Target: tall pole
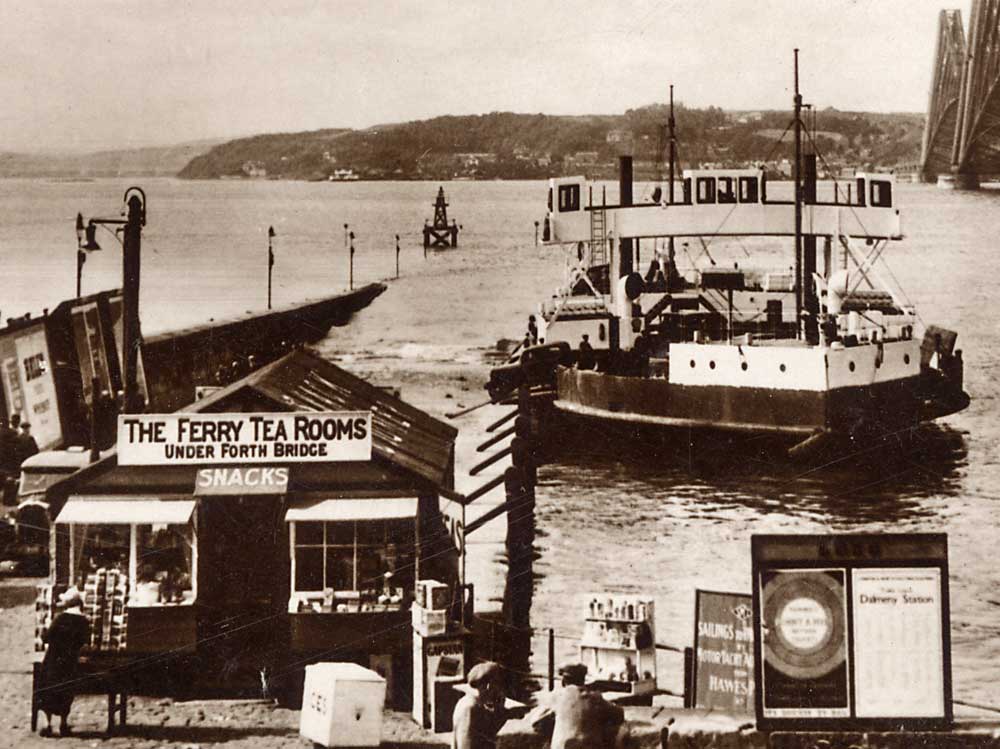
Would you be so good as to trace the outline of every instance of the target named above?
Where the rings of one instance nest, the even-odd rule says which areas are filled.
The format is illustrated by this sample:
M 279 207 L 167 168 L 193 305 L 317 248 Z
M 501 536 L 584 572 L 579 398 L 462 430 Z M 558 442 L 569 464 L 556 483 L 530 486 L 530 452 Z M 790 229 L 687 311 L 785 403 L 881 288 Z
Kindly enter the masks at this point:
M 267 282 L 267 309 L 272 310 L 272 270 L 275 262 L 273 250 L 273 240 L 275 236 L 275 232 L 273 226 L 269 226 L 268 231 L 268 263 Z
M 399 245 L 400 238 L 397 233 L 395 236 L 395 255 L 396 261 L 395 278 L 398 279 L 400 274 L 399 262 L 400 252 L 400 243 Z
M 795 225 L 794 230 L 795 262 L 795 303 L 796 337 L 800 336 L 803 282 L 802 277 L 802 235 L 801 178 L 801 117 L 802 99 L 799 89 L 798 51 L 797 47 L 794 51 L 794 158 L 793 165 Z
M 82 272 L 83 266 L 86 260 L 86 255 L 83 246 L 83 241 L 86 231 L 82 214 L 78 213 L 76 220 L 76 233 L 78 242 L 78 246 L 76 260 L 76 298 L 81 297 L 82 281 Z
M 141 240 L 142 228 L 145 223 L 145 195 L 140 188 L 130 188 L 126 193 L 127 201 L 127 219 L 124 227 L 123 250 L 123 318 L 124 380 L 123 413 L 140 413 L 144 408 L 138 389 L 137 373 L 140 342 L 139 300 L 141 257 Z
M 670 88 L 668 127 L 668 146 L 669 150 L 668 185 L 668 203 L 673 206 L 674 200 L 674 187 L 676 152 L 676 141 L 673 91 L 674 87 L 671 83 Z M 674 265 L 675 250 L 674 237 L 670 236 L 668 240 L 668 257 L 664 274 L 667 284 L 667 290 L 669 291 L 673 283 L 672 273 Z
M 349 289 L 353 291 L 353 263 L 355 251 L 354 244 L 355 236 L 353 230 L 349 234 Z
M 671 84 L 670 89 L 668 125 L 669 135 L 669 156 L 668 179 L 668 200 L 669 204 L 674 204 L 674 176 L 676 153 L 674 106 L 673 93 L 674 86 Z

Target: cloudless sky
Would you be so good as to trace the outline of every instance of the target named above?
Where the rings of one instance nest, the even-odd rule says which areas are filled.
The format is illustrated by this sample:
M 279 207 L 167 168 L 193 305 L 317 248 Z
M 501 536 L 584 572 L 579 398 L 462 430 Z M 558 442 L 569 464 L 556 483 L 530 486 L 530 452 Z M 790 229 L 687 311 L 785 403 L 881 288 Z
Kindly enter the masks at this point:
M 669 84 L 675 84 L 675 98 L 691 106 L 718 106 L 730 109 L 773 109 L 790 107 L 792 48 L 801 47 L 801 83 L 806 102 L 840 109 L 925 112 L 940 8 L 960 8 L 968 28 L 970 0 L 773 0 L 565 0 L 557 3 L 540 0 L 327 0 L 147 0 L 124 2 L 97 0 L 6 0 L 0 8 L 0 46 L 5 52 L 0 87 L 0 151 L 74 151 L 174 143 L 199 139 L 331 127 L 360 127 L 443 115 L 508 111 L 556 114 L 616 113 L 666 99 Z

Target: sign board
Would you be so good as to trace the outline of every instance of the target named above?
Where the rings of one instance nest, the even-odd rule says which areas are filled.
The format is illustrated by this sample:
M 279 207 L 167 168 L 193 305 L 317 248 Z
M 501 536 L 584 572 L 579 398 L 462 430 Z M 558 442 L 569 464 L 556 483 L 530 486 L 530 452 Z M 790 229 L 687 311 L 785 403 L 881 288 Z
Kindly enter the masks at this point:
M 226 495 L 276 494 L 284 494 L 287 490 L 290 469 L 286 466 L 220 466 L 198 469 L 196 475 L 195 494 L 201 496 Z
M 117 447 L 119 465 L 260 464 L 370 460 L 372 451 L 371 412 L 260 413 L 208 413 L 124 414 L 119 416 Z
M 921 730 L 946 728 L 952 721 L 948 596 L 947 537 L 941 534 L 757 536 L 752 537 L 755 650 L 755 713 L 760 730 Z
M 753 713 L 754 676 L 752 609 L 752 595 L 746 594 L 726 593 L 696 590 L 694 675 L 693 680 L 695 686 L 694 707 Z

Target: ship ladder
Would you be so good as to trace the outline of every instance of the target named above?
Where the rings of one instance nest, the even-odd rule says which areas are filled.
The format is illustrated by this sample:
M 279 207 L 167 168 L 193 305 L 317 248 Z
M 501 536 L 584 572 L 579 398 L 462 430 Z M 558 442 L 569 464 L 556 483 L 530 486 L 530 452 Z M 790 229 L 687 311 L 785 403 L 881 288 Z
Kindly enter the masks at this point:
M 599 208 L 591 207 L 590 212 L 590 266 L 594 267 L 607 264 L 606 210 L 603 206 Z

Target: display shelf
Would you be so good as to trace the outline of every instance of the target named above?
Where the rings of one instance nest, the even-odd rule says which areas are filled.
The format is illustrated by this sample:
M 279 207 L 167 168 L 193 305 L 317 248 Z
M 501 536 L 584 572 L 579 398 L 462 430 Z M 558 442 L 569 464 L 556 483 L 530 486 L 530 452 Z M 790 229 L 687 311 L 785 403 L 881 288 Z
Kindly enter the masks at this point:
M 656 659 L 654 625 L 654 604 L 652 599 L 636 596 L 599 594 L 588 596 L 584 609 L 584 634 L 579 644 L 580 661 L 588 667 L 588 681 L 604 690 L 636 695 L 649 693 L 656 690 Z

